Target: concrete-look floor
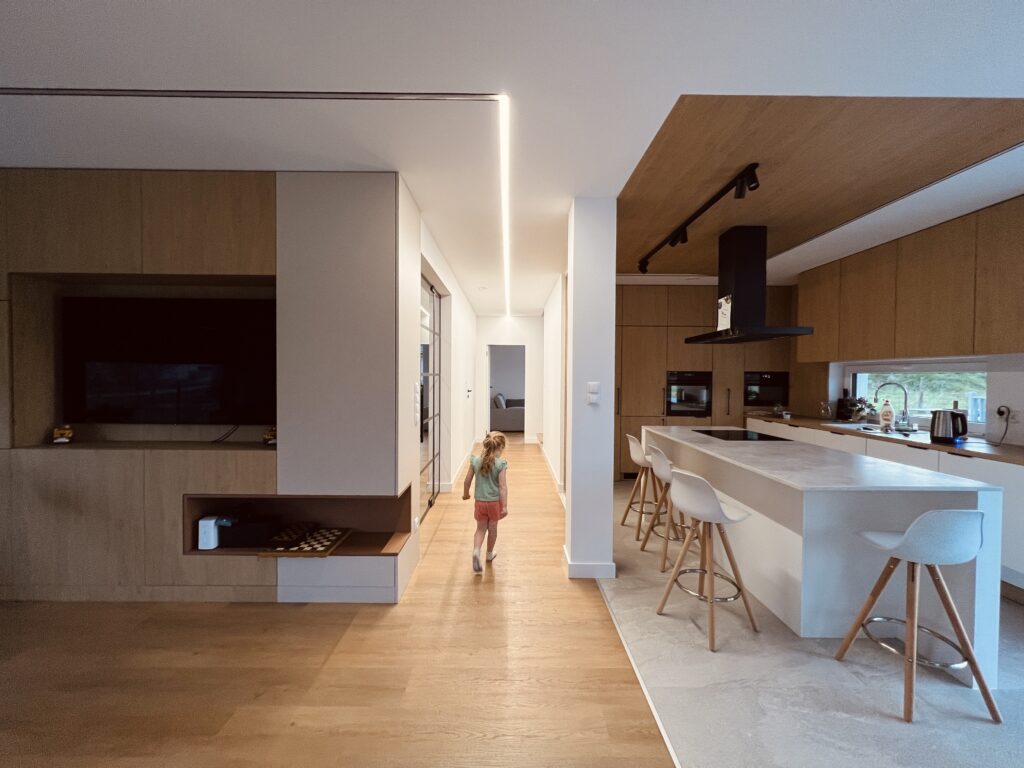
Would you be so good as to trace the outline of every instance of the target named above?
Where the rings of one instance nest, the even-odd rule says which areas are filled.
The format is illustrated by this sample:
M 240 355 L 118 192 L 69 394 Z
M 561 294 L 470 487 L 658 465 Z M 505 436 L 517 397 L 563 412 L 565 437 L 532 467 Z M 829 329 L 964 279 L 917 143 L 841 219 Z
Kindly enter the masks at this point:
M 663 616 L 654 613 L 669 575 L 659 573 L 661 540 L 653 537 L 646 552 L 641 552 L 632 528 L 618 525 L 633 481 L 622 481 L 615 486 L 615 556 L 619 578 L 600 582 L 606 598 L 680 764 L 686 768 L 869 768 L 973 766 L 992 768 L 1024 765 L 1024 607 L 1003 600 L 1000 687 L 995 693 L 1005 724 L 992 724 L 980 694 L 942 673 L 924 669 L 919 672 L 915 723 L 902 721 L 902 666 L 897 658 L 864 639 L 858 640 L 842 664 L 832 657 L 840 641 L 801 639 L 755 601 L 754 610 L 762 632 L 753 634 L 739 602 L 722 605 L 716 610 L 717 653 L 707 651 L 705 629 L 706 605 L 675 589 Z M 673 541 L 670 559 L 679 552 Z
M 0 607 L 0 766 L 136 768 L 274 766 L 384 768 L 517 767 L 602 768 L 637 765 L 665 768 L 672 763 L 595 581 L 568 581 L 562 554 L 564 512 L 538 445 L 509 445 L 511 514 L 501 525 L 497 560 L 480 576 L 471 573 L 472 507 L 458 493 L 442 495 L 421 529 L 422 560 L 400 605 L 2 603 Z

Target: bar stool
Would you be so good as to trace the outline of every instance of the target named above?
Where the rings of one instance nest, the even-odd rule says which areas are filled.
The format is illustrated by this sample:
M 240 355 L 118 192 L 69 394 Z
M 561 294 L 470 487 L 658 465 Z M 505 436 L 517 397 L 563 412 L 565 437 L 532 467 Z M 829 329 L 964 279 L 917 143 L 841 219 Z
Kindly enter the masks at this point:
M 707 633 L 709 650 L 716 651 L 714 605 L 742 599 L 753 632 L 759 632 L 726 531 L 725 526 L 740 522 L 749 515 L 745 511 L 735 510 L 734 516 L 727 513 L 712 486 L 703 478 L 683 470 L 673 469 L 670 491 L 676 509 L 700 525 L 691 525 L 673 568 L 657 611 L 661 616 L 674 585 L 707 604 L 708 618 Z M 714 530 L 717 530 L 730 565 L 732 577 L 715 570 L 714 559 Z M 683 568 L 684 560 L 695 538 L 699 538 L 701 549 L 701 559 L 699 568 Z M 680 575 L 692 573 L 699 574 L 698 590 L 689 589 L 678 582 Z M 735 593 L 727 596 L 715 596 L 715 579 L 722 579 L 733 586 Z
M 639 439 L 632 435 L 626 435 L 629 447 L 631 460 L 640 468 L 621 520 L 620 525 L 626 525 L 628 517 L 631 512 L 637 512 L 638 516 L 636 528 L 635 540 L 640 541 L 643 517 L 650 514 L 646 509 L 648 488 L 652 489 L 650 503 L 654 504 L 660 492 L 656 479 L 653 475 L 649 458 L 645 453 Z M 639 490 L 640 496 L 639 502 L 635 499 Z M 654 487 L 650 488 L 653 480 Z
M 664 572 L 667 567 L 668 553 L 668 543 L 669 539 L 678 541 L 683 539 L 683 534 L 674 519 L 674 508 L 670 496 L 670 487 L 672 479 L 673 465 L 661 449 L 652 446 L 648 456 L 655 478 L 662 487 L 641 546 L 641 551 L 644 551 L 652 534 L 663 538 L 660 565 L 660 572 Z M 663 508 L 666 512 L 668 518 L 663 524 L 661 520 Z
M 992 720 L 1001 724 L 1001 715 L 984 678 L 963 624 L 938 566 L 965 563 L 975 559 L 982 545 L 982 511 L 944 509 L 928 511 L 920 516 L 903 532 L 861 532 L 861 537 L 891 556 L 835 655 L 836 660 L 842 661 L 861 628 L 869 638 L 904 658 L 904 720 L 913 721 L 914 689 L 918 662 L 933 667 L 954 666 L 939 664 L 918 655 L 917 643 L 919 630 L 955 648 L 969 666 L 982 694 Z M 960 644 L 918 624 L 919 567 L 925 565 Z M 901 560 L 907 562 L 906 620 L 868 616 Z M 903 649 L 883 643 L 871 635 L 868 625 L 875 622 L 892 622 L 906 625 Z

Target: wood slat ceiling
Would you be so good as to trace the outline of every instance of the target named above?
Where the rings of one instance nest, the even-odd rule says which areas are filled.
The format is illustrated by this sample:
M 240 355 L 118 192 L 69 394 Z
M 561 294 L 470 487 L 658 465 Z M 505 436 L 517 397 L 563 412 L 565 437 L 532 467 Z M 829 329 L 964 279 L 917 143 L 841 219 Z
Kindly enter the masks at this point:
M 739 201 L 728 195 L 688 230 L 689 243 L 661 250 L 650 263 L 650 273 L 717 273 L 717 235 L 734 225 L 767 225 L 769 257 L 777 254 L 1024 141 L 1024 99 L 794 97 L 780 96 L 709 96 L 681 95 L 618 197 L 617 272 L 636 275 L 638 260 L 748 163 L 757 162 L 761 188 Z

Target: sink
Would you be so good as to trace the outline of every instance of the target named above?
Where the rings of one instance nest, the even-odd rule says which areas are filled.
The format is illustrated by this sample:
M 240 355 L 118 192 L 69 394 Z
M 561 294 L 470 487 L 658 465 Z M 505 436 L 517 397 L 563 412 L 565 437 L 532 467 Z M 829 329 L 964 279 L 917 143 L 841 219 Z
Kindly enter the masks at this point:
M 861 431 L 880 436 L 900 439 L 904 439 L 923 434 L 920 430 L 909 431 L 883 432 L 878 425 L 863 423 L 865 422 L 835 422 L 822 425 L 829 428 L 838 428 L 855 432 Z

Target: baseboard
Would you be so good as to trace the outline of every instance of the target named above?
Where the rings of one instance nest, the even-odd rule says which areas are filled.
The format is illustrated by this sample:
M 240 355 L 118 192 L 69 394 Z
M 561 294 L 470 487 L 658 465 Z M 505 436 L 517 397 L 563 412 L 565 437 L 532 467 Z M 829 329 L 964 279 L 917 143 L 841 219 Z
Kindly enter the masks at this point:
M 546 465 L 556 485 L 558 492 L 564 494 L 565 486 L 564 488 L 564 483 L 560 482 L 547 454 L 545 450 L 542 449 L 542 455 Z
M 440 483 L 440 492 L 446 493 L 452 491 L 458 484 L 458 478 L 462 477 L 468 462 L 471 453 L 467 453 L 456 469 L 450 481 Z
M 568 551 L 565 545 L 563 545 L 563 552 L 568 570 L 568 575 L 570 579 L 591 579 L 612 578 L 616 578 L 616 566 L 614 562 L 573 562 L 569 557 Z
M 525 436 L 524 434 L 524 444 L 539 444 L 539 441 L 535 434 L 533 437 Z
M 1024 573 L 1021 572 L 1003 565 L 1001 569 L 1001 580 L 1018 589 L 1018 590 L 1024 590 Z

